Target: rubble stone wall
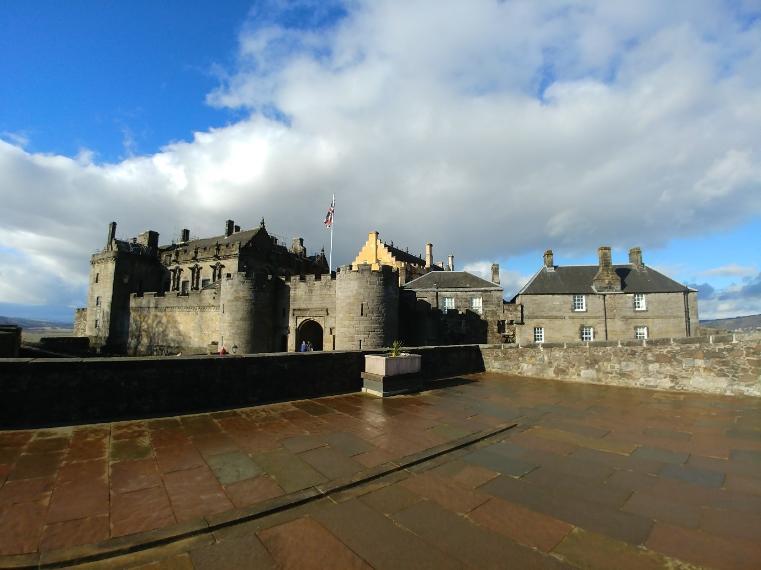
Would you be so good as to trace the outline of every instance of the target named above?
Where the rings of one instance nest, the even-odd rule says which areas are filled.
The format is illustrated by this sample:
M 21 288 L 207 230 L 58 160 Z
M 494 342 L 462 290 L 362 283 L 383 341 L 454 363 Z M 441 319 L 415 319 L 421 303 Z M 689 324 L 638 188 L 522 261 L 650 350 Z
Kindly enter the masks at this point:
M 660 389 L 734 395 L 761 396 L 761 338 L 741 335 L 721 335 L 700 337 L 665 339 L 645 341 L 577 343 L 546 343 L 541 346 L 490 345 L 480 347 L 486 370 L 533 377 Z

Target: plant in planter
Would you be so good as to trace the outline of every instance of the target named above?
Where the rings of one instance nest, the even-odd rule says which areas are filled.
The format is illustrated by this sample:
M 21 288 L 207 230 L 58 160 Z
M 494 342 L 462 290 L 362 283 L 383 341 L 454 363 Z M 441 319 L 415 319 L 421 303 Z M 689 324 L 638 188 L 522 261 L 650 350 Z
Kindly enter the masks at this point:
M 421 355 L 402 352 L 402 342 L 398 340 L 393 342 L 389 353 L 380 355 L 365 355 L 365 370 L 362 374 L 364 381 L 363 391 L 383 396 L 402 393 L 419 388 L 419 375 L 421 368 Z

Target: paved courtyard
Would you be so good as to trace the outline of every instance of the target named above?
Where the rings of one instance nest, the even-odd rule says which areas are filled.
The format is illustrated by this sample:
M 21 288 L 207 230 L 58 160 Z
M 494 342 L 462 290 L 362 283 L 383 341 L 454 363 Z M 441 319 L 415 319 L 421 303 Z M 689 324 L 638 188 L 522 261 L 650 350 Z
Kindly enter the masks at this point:
M 536 568 L 572 567 L 613 568 L 761 568 L 761 399 L 681 394 L 480 374 L 419 394 L 382 400 L 357 394 L 173 418 L 32 431 L 0 432 L 0 567 L 79 561 L 83 567 L 210 568 L 447 568 L 451 567 Z M 109 550 L 119 555 L 91 562 Z

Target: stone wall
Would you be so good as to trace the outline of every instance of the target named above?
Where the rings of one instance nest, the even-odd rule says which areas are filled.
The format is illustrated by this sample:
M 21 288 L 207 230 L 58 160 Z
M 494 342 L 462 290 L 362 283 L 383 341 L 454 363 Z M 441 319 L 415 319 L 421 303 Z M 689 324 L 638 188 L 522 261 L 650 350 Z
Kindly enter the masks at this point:
M 183 295 L 176 292 L 158 293 L 133 294 L 130 301 L 129 313 L 130 317 L 129 350 L 130 354 L 148 354 L 207 353 L 210 342 L 218 342 L 220 334 L 219 294 L 217 288 L 210 288 Z
M 727 335 L 723 336 L 664 339 L 647 341 L 597 342 L 588 345 L 581 343 L 547 343 L 540 347 L 503 345 L 481 346 L 485 370 L 534 377 L 671 390 L 736 395 L 761 396 L 761 339 Z
M 365 354 L 383 351 L 335 351 L 329 352 L 288 353 L 230 356 L 133 357 L 78 359 L 0 359 L 0 429 L 70 424 L 163 416 L 247 406 L 268 402 L 316 397 L 360 390 Z M 483 371 L 479 346 L 417 347 L 411 351 L 422 355 L 427 377 L 431 378 Z

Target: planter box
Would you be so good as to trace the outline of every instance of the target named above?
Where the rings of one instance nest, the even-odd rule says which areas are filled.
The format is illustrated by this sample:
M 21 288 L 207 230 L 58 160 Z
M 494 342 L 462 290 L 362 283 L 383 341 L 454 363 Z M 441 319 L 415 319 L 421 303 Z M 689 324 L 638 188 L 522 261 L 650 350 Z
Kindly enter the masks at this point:
M 384 355 L 365 355 L 365 372 L 362 373 L 363 383 L 362 391 L 382 397 L 405 393 L 419 389 L 421 385 L 420 379 L 421 361 L 421 355 L 403 354 L 396 357 L 392 357 Z
M 413 354 L 403 354 L 396 357 L 392 357 L 384 355 L 365 355 L 365 371 L 380 376 L 393 376 L 416 373 L 420 372 L 421 366 L 421 356 Z

